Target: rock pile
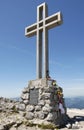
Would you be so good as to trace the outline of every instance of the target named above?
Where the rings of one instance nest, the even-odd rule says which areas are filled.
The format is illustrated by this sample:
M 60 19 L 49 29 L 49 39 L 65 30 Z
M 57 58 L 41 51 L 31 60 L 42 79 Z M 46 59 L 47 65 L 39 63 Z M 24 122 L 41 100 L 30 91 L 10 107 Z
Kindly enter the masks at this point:
M 56 125 L 63 125 L 65 123 L 66 119 L 66 109 L 64 100 L 63 96 L 63 92 L 62 88 L 57 85 L 56 82 L 56 81 L 49 79 L 50 80 L 44 79 L 37 79 L 39 80 L 34 80 L 29 82 L 28 87 L 24 88 L 24 89 L 21 96 L 23 102 L 22 106 L 23 106 L 22 108 L 26 110 L 26 118 L 36 124 L 40 123 L 38 122 L 43 123 L 50 122 Z M 25 103 L 25 107 L 24 105 Z
M 25 110 L 25 105 L 21 102 L 23 101 L 16 101 L 1 97 L 0 100 L 0 130 L 41 130 L 46 128 L 47 129 L 51 129 L 56 130 L 56 126 L 54 126 L 50 123 L 51 124 L 46 124 L 46 125 L 40 122 L 39 121 L 37 126 L 37 124 L 33 124 L 33 122 L 29 122 L 27 115 L 28 114 L 27 111 L 23 111 Z M 33 110 L 32 106 L 31 108 L 27 108 L 31 110 L 32 108 Z
M 41 122 L 38 123 L 38 126 L 37 124 L 33 124 L 33 122 L 29 122 L 29 121 L 26 117 L 27 112 L 25 111 L 24 110 L 24 106 L 22 102 L 23 101 L 16 101 L 4 98 L 1 97 L 0 100 L 0 130 L 42 130 L 46 128 L 47 130 L 51 129 L 49 130 L 59 130 L 55 128 L 57 127 L 52 125 L 53 124 L 48 124 L 44 125 L 44 123 L 40 124 Z M 62 128 L 61 130 L 74 129 L 84 130 L 84 119 L 83 117 L 84 113 L 79 114 L 81 113 L 79 113 L 78 116 L 74 117 L 76 118 L 70 118 L 72 119 L 68 118 L 71 120 L 68 120 L 68 122 L 66 126 L 66 128 Z M 70 109 L 68 112 L 69 116 L 70 115 L 74 113 L 74 116 L 78 114 L 74 112 L 75 111 Z M 79 112 L 79 110 L 75 110 L 77 111 Z M 82 111 L 81 109 L 80 112 Z M 82 116 L 79 116 L 80 115 Z

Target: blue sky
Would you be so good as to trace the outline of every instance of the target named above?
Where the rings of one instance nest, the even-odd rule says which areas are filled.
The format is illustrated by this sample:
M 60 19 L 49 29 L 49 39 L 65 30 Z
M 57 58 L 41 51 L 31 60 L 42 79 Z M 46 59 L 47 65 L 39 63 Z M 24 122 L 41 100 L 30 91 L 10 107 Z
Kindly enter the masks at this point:
M 27 87 L 28 83 L 29 80 L 36 79 L 36 36 L 29 38 L 25 37 L 25 27 L 32 24 L 36 22 L 37 12 L 37 6 L 44 2 L 48 3 L 48 14 L 49 16 L 59 11 L 61 11 L 63 15 L 63 24 L 60 26 L 49 30 L 49 60 L 50 76 L 54 79 L 56 79 L 58 85 L 62 87 L 64 90 L 64 96 L 84 96 L 84 1 L 82 0 L 0 0 L 0 96 L 9 97 L 13 97 L 20 96 L 22 91 L 24 87 Z

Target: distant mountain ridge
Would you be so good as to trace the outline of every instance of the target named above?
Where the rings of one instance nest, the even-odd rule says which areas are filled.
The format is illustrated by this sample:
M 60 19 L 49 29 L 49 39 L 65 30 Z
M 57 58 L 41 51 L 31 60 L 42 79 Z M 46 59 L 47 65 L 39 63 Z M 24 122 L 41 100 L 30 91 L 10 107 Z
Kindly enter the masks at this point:
M 84 109 L 84 97 L 83 96 L 81 97 L 75 97 L 65 98 L 66 107 L 69 108 L 73 108 Z

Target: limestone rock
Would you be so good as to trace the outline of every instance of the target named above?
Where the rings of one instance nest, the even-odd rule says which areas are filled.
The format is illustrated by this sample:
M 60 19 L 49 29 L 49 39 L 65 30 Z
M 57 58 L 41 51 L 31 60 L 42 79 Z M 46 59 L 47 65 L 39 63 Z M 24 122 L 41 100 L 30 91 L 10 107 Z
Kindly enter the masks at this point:
M 23 100 L 23 101 L 26 106 L 29 102 L 29 100 L 25 99 L 27 100 Z
M 27 93 L 22 93 L 21 98 L 24 100 L 28 100 L 29 98 L 29 94 Z
M 45 105 L 45 101 L 44 100 L 40 100 L 38 103 L 38 105 L 43 106 Z
M 26 111 L 31 112 L 33 112 L 35 108 L 34 106 L 30 105 L 29 104 L 26 108 Z
M 41 111 L 41 106 L 36 106 L 35 109 L 37 111 Z
M 27 87 L 23 89 L 22 93 L 28 93 L 29 92 L 29 88 Z
M 11 130 L 17 130 L 17 128 L 16 127 L 12 127 L 12 128 L 9 129 Z
M 21 111 L 24 111 L 25 109 L 25 104 L 21 103 L 16 107 Z
M 26 113 L 26 117 L 25 115 L 26 119 L 31 120 L 34 118 L 34 113 L 30 112 Z
M 48 121 L 53 121 L 53 117 L 52 113 L 49 113 L 46 119 Z
M 51 93 L 43 93 L 42 95 L 42 99 L 50 99 L 51 95 Z
M 50 112 L 52 109 L 52 107 L 48 104 L 46 104 L 42 109 L 43 112 Z
M 40 112 L 39 115 L 39 119 L 44 119 L 45 118 L 45 114 L 42 112 Z

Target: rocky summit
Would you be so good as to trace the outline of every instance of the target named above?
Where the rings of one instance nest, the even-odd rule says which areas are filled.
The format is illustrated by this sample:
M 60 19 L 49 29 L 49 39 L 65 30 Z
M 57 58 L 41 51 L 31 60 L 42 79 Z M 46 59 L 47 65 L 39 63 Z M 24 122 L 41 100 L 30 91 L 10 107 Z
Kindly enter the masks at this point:
M 42 122 L 42 125 L 40 121 L 38 124 L 37 126 L 37 124 L 33 124 L 33 122 L 29 122 L 29 120 L 27 118 L 26 111 L 24 111 L 25 107 L 23 103 L 22 105 L 22 101 L 18 101 L 12 100 L 5 98 L 1 97 L 0 100 L 0 130 L 37 130 L 48 129 L 46 130 L 50 129 L 57 130 L 59 129 L 55 127 L 57 126 L 52 126 L 54 125 L 47 123 L 49 124 L 44 125 Z M 72 129 L 79 129 L 79 130 L 81 129 L 79 128 L 84 129 L 83 126 L 84 128 L 83 124 L 84 126 L 84 121 L 83 117 L 82 110 L 67 109 L 68 113 L 72 117 L 68 118 L 68 121 L 65 127 L 66 128 L 59 128 L 63 130 Z M 76 118 L 76 117 L 73 115 L 78 115 L 76 120 Z M 80 119 L 79 115 L 82 115 L 81 118 L 82 119 Z M 82 120 L 81 124 L 79 121 L 80 120 Z M 75 118 L 71 118 L 74 116 Z M 32 107 L 31 109 L 33 109 Z
M 27 114 L 26 113 L 26 118 L 31 121 L 35 124 L 38 124 L 40 121 L 41 125 L 43 122 L 43 124 L 50 123 L 50 122 L 55 125 L 58 126 L 64 125 L 67 117 L 66 116 L 66 108 L 64 99 L 63 94 L 63 89 L 57 85 L 56 81 L 52 79 L 36 79 L 38 80 L 33 80 L 29 81 L 29 83 L 27 87 L 23 89 L 21 96 L 23 109 L 25 110 Z
M 5 98 L 1 97 L 0 100 L 0 130 L 31 130 L 29 129 L 33 130 L 37 130 L 37 129 L 41 130 L 42 128 L 51 129 L 55 129 L 55 126 L 52 126 L 51 124 L 47 124 L 45 126 L 42 122 L 42 125 L 41 122 L 38 122 L 38 126 L 37 124 L 33 124 L 33 123 L 28 121 L 27 116 L 28 116 L 25 110 L 25 105 L 21 102 L 23 101 L 18 101 L 12 100 Z M 34 108 L 29 108 L 32 109 Z

